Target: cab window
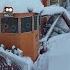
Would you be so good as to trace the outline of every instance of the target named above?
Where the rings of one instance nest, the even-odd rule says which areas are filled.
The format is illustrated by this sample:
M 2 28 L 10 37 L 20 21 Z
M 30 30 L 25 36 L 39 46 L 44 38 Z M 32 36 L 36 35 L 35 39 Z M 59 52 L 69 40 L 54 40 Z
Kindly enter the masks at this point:
M 21 18 L 21 32 L 27 32 L 32 31 L 32 17 L 23 17 L 25 18 Z
M 8 17 L 3 17 L 5 18 L 1 18 L 1 32 L 10 33 L 18 33 L 18 18 Z

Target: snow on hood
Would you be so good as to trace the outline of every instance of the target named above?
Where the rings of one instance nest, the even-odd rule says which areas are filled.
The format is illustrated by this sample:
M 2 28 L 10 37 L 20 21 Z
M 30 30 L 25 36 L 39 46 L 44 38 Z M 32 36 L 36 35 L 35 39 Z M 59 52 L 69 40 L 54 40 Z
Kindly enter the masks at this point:
M 5 6 L 9 6 L 13 7 L 14 11 L 15 12 L 20 13 L 24 13 L 28 12 L 28 9 L 32 9 L 34 11 L 32 12 L 39 13 L 43 10 L 44 6 L 42 4 L 40 0 L 34 0 L 36 1 L 32 0 L 0 0 L 0 12 L 3 12 L 3 10 Z
M 48 45 L 47 43 L 48 47 L 52 48 L 49 50 L 52 50 L 48 53 L 51 55 L 59 55 L 70 54 L 70 33 L 65 33 L 67 34 L 63 34 L 56 36 L 53 37 L 48 40 Z

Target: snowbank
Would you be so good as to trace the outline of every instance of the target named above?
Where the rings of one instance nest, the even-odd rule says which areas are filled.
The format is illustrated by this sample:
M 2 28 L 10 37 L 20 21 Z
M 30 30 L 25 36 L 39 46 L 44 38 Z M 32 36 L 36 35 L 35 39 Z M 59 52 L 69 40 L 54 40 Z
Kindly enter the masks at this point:
M 66 51 L 68 53 L 70 53 L 70 46 L 69 48 L 70 44 L 70 33 L 65 33 L 67 34 L 63 34 L 56 36 L 53 37 L 48 40 L 48 46 L 51 47 L 52 52 L 51 50 L 52 53 L 53 49 L 57 51 L 54 51 L 53 55 L 54 53 L 54 55 L 58 54 L 56 53 L 54 52 L 59 52 L 58 53 L 59 54 L 63 54 L 64 52 L 65 55 Z M 63 50 L 62 51 L 62 49 L 63 49 Z M 63 53 L 62 53 L 62 52 L 63 52 Z
M 68 34 L 64 34 L 57 36 L 54 37 L 49 39 L 48 44 L 47 46 L 51 47 L 49 52 L 48 59 L 49 64 L 48 62 L 49 65 L 48 66 L 48 70 L 70 70 L 70 33 L 66 33 Z
M 33 10 L 33 12 L 38 13 L 40 13 L 44 7 L 41 2 L 40 0 L 34 0 L 36 1 L 32 0 L 20 0 L 22 1 L 18 0 L 19 1 L 15 0 L 0 0 L 0 12 L 3 12 L 3 10 L 5 6 L 9 6 L 13 7 L 14 11 L 15 14 L 15 12 L 20 13 L 24 13 L 28 12 L 28 8 L 29 9 Z
M 34 70 L 70 70 L 70 33 L 66 33 L 68 34 L 64 34 L 57 36 L 55 36 L 49 39 L 47 45 L 47 46 L 51 48 L 48 50 L 49 51 L 39 56 L 37 60 L 34 64 Z
M 45 53 L 41 55 L 40 54 L 37 60 L 34 64 L 34 70 L 48 70 L 48 55 L 49 54 Z

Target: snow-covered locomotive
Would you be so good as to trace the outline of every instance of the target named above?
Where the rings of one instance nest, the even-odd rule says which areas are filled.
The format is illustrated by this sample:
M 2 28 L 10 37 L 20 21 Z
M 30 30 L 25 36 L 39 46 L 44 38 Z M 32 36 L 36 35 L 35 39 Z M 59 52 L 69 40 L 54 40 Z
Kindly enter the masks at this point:
M 32 1 L 26 0 L 19 1 L 15 0 L 8 0 L 10 1 L 5 0 L 1 0 L 0 5 L 0 43 L 4 44 L 6 47 L 7 48 L 11 48 L 11 46 L 15 45 L 16 47 L 21 49 L 23 52 L 25 56 L 30 56 L 34 61 L 38 55 L 39 41 L 38 43 L 39 37 L 39 17 L 40 13 L 42 10 L 43 6 L 41 2 L 42 1 L 35 0 L 37 1 L 30 0 Z

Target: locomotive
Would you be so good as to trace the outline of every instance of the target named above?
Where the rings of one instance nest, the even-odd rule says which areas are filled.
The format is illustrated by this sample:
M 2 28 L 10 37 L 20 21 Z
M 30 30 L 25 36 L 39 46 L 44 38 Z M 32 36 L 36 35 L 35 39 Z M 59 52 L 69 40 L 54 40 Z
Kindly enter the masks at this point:
M 9 0 L 9 3 L 6 4 L 5 2 L 1 2 L 1 9 L 2 8 L 0 12 L 0 43 L 5 45 L 6 48 L 10 48 L 14 45 L 18 48 L 22 50 L 24 55 L 27 56 L 31 57 L 34 61 L 36 59 L 38 55 L 39 43 L 39 22 L 40 12 L 32 12 L 35 10 L 30 8 L 25 9 L 24 6 L 25 1 L 24 3 L 23 1 L 21 2 L 18 1 L 16 0 L 12 1 L 15 3 L 11 3 L 13 2 Z M 16 2 L 19 2 L 19 8 L 18 6 L 17 8 L 18 4 L 17 6 L 18 3 Z M 3 3 L 5 4 L 2 5 L 2 3 Z M 36 8 L 38 9 L 37 6 Z M 21 8 L 22 6 L 22 10 Z

